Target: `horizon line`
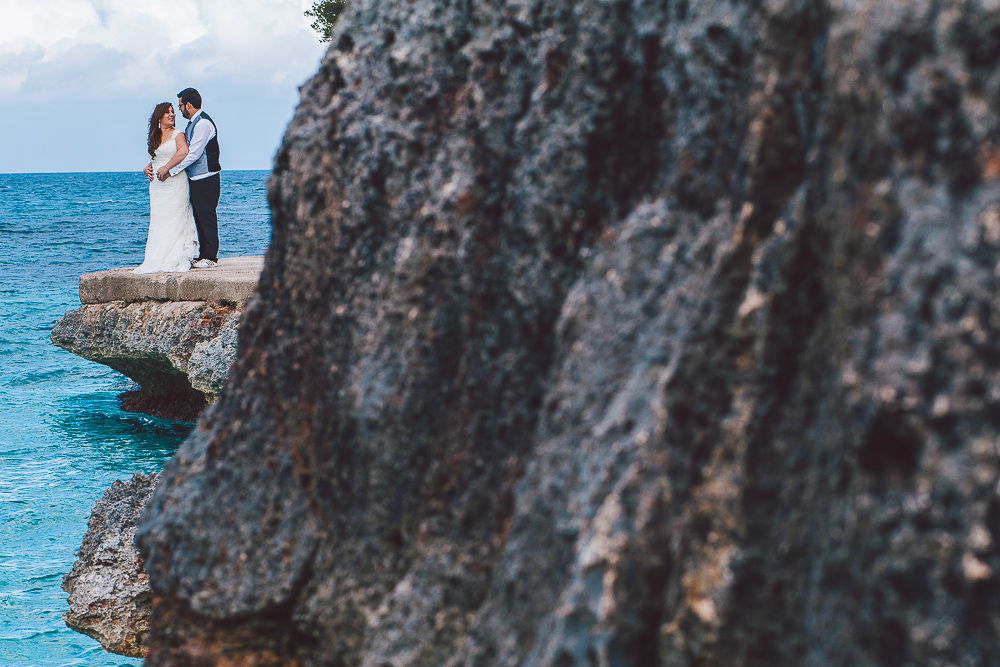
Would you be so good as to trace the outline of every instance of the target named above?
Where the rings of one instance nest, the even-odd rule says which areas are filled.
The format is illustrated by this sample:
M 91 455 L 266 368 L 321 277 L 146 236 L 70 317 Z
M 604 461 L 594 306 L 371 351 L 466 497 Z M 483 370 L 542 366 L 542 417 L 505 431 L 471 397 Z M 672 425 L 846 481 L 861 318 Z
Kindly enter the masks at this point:
M 142 170 L 101 170 L 99 171 L 47 171 L 25 172 L 12 172 L 0 171 L 0 176 L 11 175 L 63 175 L 86 174 L 142 174 Z M 272 171 L 272 168 L 264 169 L 224 169 L 219 173 L 249 171 Z

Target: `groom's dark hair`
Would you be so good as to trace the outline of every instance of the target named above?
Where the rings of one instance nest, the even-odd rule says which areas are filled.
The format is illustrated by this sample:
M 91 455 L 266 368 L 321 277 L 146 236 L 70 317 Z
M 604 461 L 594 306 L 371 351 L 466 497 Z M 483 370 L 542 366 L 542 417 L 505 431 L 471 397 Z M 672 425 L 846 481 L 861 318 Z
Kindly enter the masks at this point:
M 177 94 L 181 104 L 192 104 L 197 109 L 201 109 L 202 105 L 202 99 L 200 94 L 195 88 L 186 88 Z

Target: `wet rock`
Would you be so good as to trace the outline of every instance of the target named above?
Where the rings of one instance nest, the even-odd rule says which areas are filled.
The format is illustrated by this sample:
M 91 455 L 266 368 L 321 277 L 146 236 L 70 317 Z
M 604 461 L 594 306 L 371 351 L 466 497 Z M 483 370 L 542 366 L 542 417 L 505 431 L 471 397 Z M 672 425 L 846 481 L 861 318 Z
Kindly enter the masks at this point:
M 148 392 L 140 388 L 136 390 L 129 390 L 122 393 L 118 396 L 119 407 L 126 412 L 137 412 L 177 421 L 194 422 L 207 406 L 205 398 L 195 393 L 166 395 Z
M 146 301 L 131 303 L 118 301 L 101 304 L 87 304 L 67 313 L 53 327 L 51 339 L 54 344 L 89 360 L 104 364 L 129 377 L 141 386 L 143 401 L 139 409 L 175 418 L 183 414 L 192 419 L 206 405 L 216 399 L 225 383 L 237 349 L 237 335 L 242 305 L 199 302 Z
M 156 484 L 157 475 L 135 474 L 128 482 L 116 480 L 94 507 L 83 542 L 72 570 L 63 580 L 63 589 L 68 593 L 69 611 L 62 616 L 70 628 L 94 638 L 108 651 L 130 657 L 143 657 L 146 651 L 144 644 L 148 629 L 152 595 L 141 559 L 133 542 L 137 522 Z
M 362 0 L 349 6 L 285 136 L 269 187 L 274 235 L 227 389 L 167 467 L 137 536 L 156 596 L 146 664 L 361 665 L 983 665 L 998 663 L 1000 500 L 1000 373 L 997 222 L 1000 198 L 1000 15 L 994 3 L 960 0 L 618 2 L 525 0 L 506 4 Z

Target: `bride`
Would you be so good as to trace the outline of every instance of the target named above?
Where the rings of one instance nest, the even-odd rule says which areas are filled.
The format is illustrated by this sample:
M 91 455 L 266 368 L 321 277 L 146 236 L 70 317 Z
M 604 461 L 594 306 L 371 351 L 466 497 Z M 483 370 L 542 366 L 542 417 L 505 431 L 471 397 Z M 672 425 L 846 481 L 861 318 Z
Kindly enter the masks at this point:
M 143 263 L 133 273 L 176 272 L 187 272 L 199 249 L 197 232 L 189 197 L 189 186 L 187 174 L 182 172 L 178 175 L 163 181 L 151 177 L 149 187 L 150 219 Z M 149 123 L 148 146 L 153 173 L 161 167 L 170 168 L 181 162 L 188 152 L 188 148 L 184 132 L 175 129 L 175 114 L 171 103 L 165 101 L 155 107 Z

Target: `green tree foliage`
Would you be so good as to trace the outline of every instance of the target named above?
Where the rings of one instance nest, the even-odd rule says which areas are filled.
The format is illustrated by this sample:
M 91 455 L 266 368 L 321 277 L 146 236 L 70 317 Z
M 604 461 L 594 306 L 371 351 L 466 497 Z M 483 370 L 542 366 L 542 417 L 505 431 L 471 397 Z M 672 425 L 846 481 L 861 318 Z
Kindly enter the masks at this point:
M 333 28 L 337 20 L 345 8 L 346 0 L 315 0 L 311 9 L 304 12 L 305 16 L 315 19 L 310 26 L 320 34 L 320 42 L 330 41 Z

